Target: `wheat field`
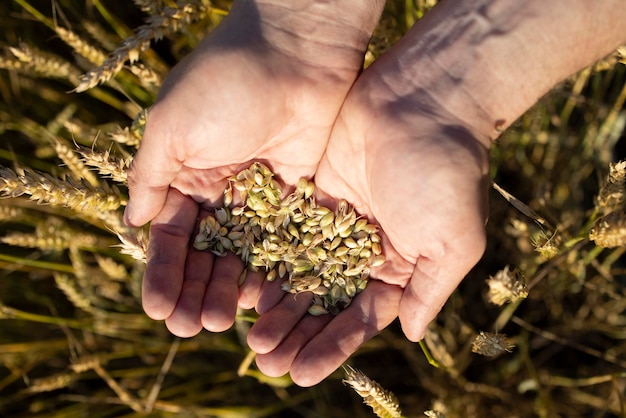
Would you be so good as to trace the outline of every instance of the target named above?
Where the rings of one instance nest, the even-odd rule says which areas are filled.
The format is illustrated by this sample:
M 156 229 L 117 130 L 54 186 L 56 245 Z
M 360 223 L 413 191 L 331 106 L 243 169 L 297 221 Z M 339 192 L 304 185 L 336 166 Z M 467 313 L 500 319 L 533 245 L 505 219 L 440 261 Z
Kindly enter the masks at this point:
M 626 49 L 622 48 L 556 86 L 497 140 L 491 151 L 492 162 L 487 252 L 441 311 L 421 344 L 408 343 L 396 322 L 353 355 L 346 366 L 313 388 L 298 388 L 288 377 L 270 378 L 258 371 L 244 338 L 256 314 L 241 311 L 232 330 L 218 334 L 204 332 L 191 339 L 178 339 L 169 334 L 162 323 L 150 320 L 141 310 L 140 293 L 148 231 L 125 228 L 121 217 L 128 199 L 125 173 L 140 142 L 147 108 L 154 102 L 162 79 L 228 12 L 230 1 L 177 0 L 15 0 L 0 2 L 0 264 L 0 416 L 65 417 L 353 417 L 388 416 L 485 417 L 626 417 L 626 224 L 624 191 L 626 183 Z M 434 4 L 427 0 L 390 0 L 364 60 L 368 66 Z

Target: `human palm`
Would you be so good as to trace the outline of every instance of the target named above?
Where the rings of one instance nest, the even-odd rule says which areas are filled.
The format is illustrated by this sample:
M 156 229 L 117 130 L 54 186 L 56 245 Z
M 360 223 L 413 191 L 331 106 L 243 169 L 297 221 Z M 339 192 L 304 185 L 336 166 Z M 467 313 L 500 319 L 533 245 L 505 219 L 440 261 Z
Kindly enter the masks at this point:
M 228 178 L 250 164 L 251 160 L 260 160 L 268 164 L 285 184 L 294 184 L 300 176 L 312 176 L 324 151 L 334 119 L 360 67 L 360 57 L 353 51 L 346 52 L 344 61 L 333 67 L 300 60 L 269 41 L 245 32 L 250 27 L 230 15 L 188 58 L 174 68 L 164 83 L 157 103 L 150 109 L 143 141 L 128 175 L 132 207 L 127 212 L 127 223 L 138 226 L 151 220 L 149 255 L 143 285 L 143 306 L 147 314 L 155 319 L 165 319 L 169 330 L 181 337 L 194 335 L 204 327 L 213 331 L 223 331 L 233 324 L 237 306 L 251 307 L 256 303 L 263 277 L 252 273 L 240 292 L 236 280 L 244 268 L 234 255 L 216 259 L 212 254 L 189 249 L 189 243 L 198 219 L 209 208 L 219 204 Z
M 304 315 L 306 298 L 299 302 L 288 296 L 261 317 L 252 329 L 247 342 L 258 352 L 257 363 L 266 374 L 277 375 L 289 372 L 296 383 L 307 386 L 318 382 L 334 370 L 361 345 L 399 316 L 404 333 L 413 341 L 421 339 L 426 328 L 463 277 L 482 255 L 485 239 L 484 234 L 487 155 L 485 147 L 454 119 L 434 118 L 417 108 L 407 109 L 380 98 L 382 88 L 374 71 L 367 70 L 359 79 L 344 104 L 315 177 L 321 201 L 329 203 L 341 198 L 350 202 L 359 212 L 380 225 L 386 264 L 372 269 L 370 283 L 345 311 L 334 317 L 313 318 Z M 302 312 L 303 318 L 285 320 L 285 311 Z

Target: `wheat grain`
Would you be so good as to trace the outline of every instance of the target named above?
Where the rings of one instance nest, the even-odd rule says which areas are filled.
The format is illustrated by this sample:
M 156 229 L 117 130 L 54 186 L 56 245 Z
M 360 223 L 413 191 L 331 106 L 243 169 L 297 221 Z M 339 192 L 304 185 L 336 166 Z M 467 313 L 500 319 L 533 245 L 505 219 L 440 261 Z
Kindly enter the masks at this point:
M 134 4 L 142 11 L 150 15 L 155 15 L 160 13 L 165 6 L 163 0 L 133 0 Z
M 315 185 L 303 178 L 299 181 L 294 192 L 283 199 L 279 184 L 273 179 L 273 174 L 266 166 L 255 162 L 251 167 L 230 178 L 225 191 L 225 203 L 231 202 L 233 189 L 238 191 L 242 206 L 217 208 L 213 214 L 200 221 L 199 231 L 194 240 L 194 247 L 199 250 L 209 250 L 222 257 L 229 251 L 239 255 L 251 270 L 265 269 L 271 280 L 279 277 L 288 279 L 281 286 L 284 291 L 296 294 L 303 292 L 313 292 L 314 296 L 309 314 L 316 315 L 330 312 L 335 314 L 350 304 L 353 297 L 365 288 L 371 267 L 380 265 L 385 261 L 379 247 L 372 247 L 381 239 L 376 233 L 377 227 L 358 217 L 354 209 L 346 201 L 340 201 L 335 212 L 327 208 L 318 206 L 313 195 Z

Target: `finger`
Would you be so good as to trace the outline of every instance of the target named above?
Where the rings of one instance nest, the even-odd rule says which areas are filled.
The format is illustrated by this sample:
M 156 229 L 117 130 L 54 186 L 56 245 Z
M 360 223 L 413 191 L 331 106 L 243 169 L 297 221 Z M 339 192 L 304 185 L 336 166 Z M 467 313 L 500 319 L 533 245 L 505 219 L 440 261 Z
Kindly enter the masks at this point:
M 182 289 L 189 239 L 194 228 L 198 211 L 198 205 L 190 198 L 183 195 L 175 189 L 170 189 L 163 207 L 151 224 L 149 238 L 147 263 L 142 284 L 142 302 L 144 310 L 149 317 L 158 320 L 167 319 L 173 312 Z
M 484 247 L 478 237 L 473 245 L 462 246 L 466 251 L 462 256 L 451 252 L 445 259 L 435 260 L 424 257 L 419 257 L 409 283 L 403 293 L 399 311 L 399 316 L 403 332 L 409 340 L 416 342 L 422 339 L 429 323 L 436 317 L 448 298 L 457 287 L 464 277 L 479 259 Z
M 215 260 L 213 269 L 209 283 L 207 288 L 202 307 L 201 322 L 205 329 L 214 332 L 221 332 L 230 328 L 233 324 L 236 316 L 239 291 L 238 280 L 243 270 L 243 264 L 236 255 L 229 253 L 224 257 Z
M 157 215 L 165 203 L 169 186 L 182 166 L 182 162 L 176 159 L 174 143 L 181 143 L 165 135 L 168 131 L 160 129 L 158 123 L 153 121 L 158 120 L 157 108 L 155 107 L 150 112 L 140 148 L 137 152 L 128 171 L 129 202 L 125 210 L 124 217 L 125 223 L 130 226 L 137 227 L 145 224 Z
M 289 371 L 294 360 L 302 348 L 330 322 L 333 317 L 330 315 L 315 316 L 305 315 L 296 326 L 280 344 L 280 345 L 270 352 L 265 354 L 257 354 L 256 359 L 256 364 L 260 371 L 269 376 L 276 377 L 282 376 Z
M 400 287 L 386 284 L 373 279 L 368 285 L 367 289 L 354 299 L 351 305 L 330 321 L 299 353 L 291 366 L 290 373 L 293 381 L 300 386 L 313 386 L 329 375 L 351 356 L 362 344 L 376 335 L 396 318 L 402 291 Z
M 264 281 L 261 287 L 255 310 L 261 315 L 268 311 L 278 304 L 287 294 L 282 290 L 281 286 L 284 281 L 277 279 L 272 281 Z
M 262 314 L 251 328 L 247 338 L 247 342 L 250 348 L 257 353 L 262 354 L 268 353 L 276 348 L 291 331 L 305 314 L 311 303 L 313 295 L 310 291 L 296 295 L 289 294 L 282 298 L 278 304 L 268 311 Z
M 251 271 L 247 271 L 244 283 L 239 287 L 239 299 L 238 304 L 241 309 L 251 309 L 255 307 L 263 284 L 265 280 L 265 273 Z
M 201 320 L 201 314 L 204 296 L 206 292 L 213 265 L 214 256 L 209 252 L 190 249 L 187 256 L 184 276 L 181 293 L 173 312 L 165 321 L 167 327 L 171 333 L 179 337 L 184 338 L 191 337 L 199 333 L 203 327 Z

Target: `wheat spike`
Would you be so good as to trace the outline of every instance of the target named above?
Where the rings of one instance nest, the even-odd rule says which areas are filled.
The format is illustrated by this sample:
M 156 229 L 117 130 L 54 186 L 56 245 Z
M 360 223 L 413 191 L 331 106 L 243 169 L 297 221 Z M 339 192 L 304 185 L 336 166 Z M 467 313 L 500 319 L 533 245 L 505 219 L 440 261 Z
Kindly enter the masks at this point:
M 77 376 L 73 373 L 60 373 L 33 380 L 30 386 L 28 387 L 27 392 L 34 393 L 47 392 L 67 387 L 75 378 Z
M 626 213 L 623 211 L 615 211 L 599 219 L 591 230 L 590 229 L 589 237 L 597 245 L 601 247 L 610 248 L 626 245 Z
M 120 253 L 131 256 L 132 258 L 146 264 L 147 258 L 148 241 L 141 229 L 135 234 L 116 232 L 121 244 L 116 246 L 120 248 Z
M 45 252 L 60 251 L 70 248 L 71 246 L 84 247 L 96 246 L 97 240 L 95 236 L 88 234 L 82 234 L 70 229 L 60 218 L 50 217 L 44 222 L 38 223 L 34 234 L 17 232 L 5 235 L 0 240 L 6 244 L 28 248 L 38 248 Z
M 103 63 L 106 58 L 106 54 L 99 49 L 88 43 L 88 42 L 72 31 L 61 27 L 56 26 L 54 29 L 61 39 L 75 51 L 79 55 L 84 58 L 92 64 L 99 65 Z
M 506 335 L 502 334 L 480 331 L 479 335 L 475 339 L 472 345 L 472 352 L 485 356 L 492 357 L 497 356 L 505 352 L 511 352 L 514 347 L 515 346 L 508 342 Z
M 53 274 L 57 286 L 66 296 L 69 301 L 76 307 L 87 312 L 93 312 L 94 310 L 90 302 L 78 288 L 75 281 L 71 279 L 69 275 L 57 273 Z
M 10 47 L 9 50 L 22 66 L 16 69 L 33 73 L 38 76 L 52 78 L 67 79 L 74 82 L 78 81 L 78 70 L 66 61 L 54 55 L 45 53 L 25 43 L 21 43 L 16 47 Z
M 39 173 L 29 169 L 23 169 L 19 174 L 8 168 L 0 167 L 0 196 L 13 197 L 28 195 L 30 200 L 34 200 L 41 204 L 48 204 L 67 207 L 79 212 L 84 212 L 100 219 L 103 212 L 115 210 L 126 204 L 126 200 L 121 197 L 118 189 L 108 187 L 105 183 L 97 189 L 83 182 L 77 182 L 70 179 L 58 179 L 44 173 Z
M 164 2 L 161 0 L 134 0 L 135 5 L 141 10 L 146 13 L 150 15 L 155 15 L 160 13 L 164 7 Z
M 494 276 L 490 276 L 487 282 L 489 287 L 488 296 L 489 301 L 496 305 L 501 306 L 509 302 L 516 302 L 527 297 L 528 295 L 528 291 L 524 277 L 519 270 L 515 269 L 511 271 L 509 270 L 509 266 L 505 266 L 505 268 L 497 272 Z
M 125 39 L 117 49 L 96 68 L 91 70 L 81 77 L 81 83 L 76 87 L 75 92 L 83 92 L 114 77 L 122 68 L 126 61 L 133 63 L 139 59 L 140 54 L 148 49 L 152 40 L 160 40 L 167 34 L 180 30 L 181 26 L 202 18 L 209 8 L 200 2 L 186 2 L 178 1 L 176 7 L 164 7 L 160 14 L 148 17 L 146 24 L 139 27 L 134 36 Z
M 86 21 L 82 23 L 82 24 L 87 33 L 106 50 L 109 51 L 113 51 L 119 42 L 120 38 L 113 33 L 108 31 L 101 26 L 97 23 L 92 21 Z
M 380 384 L 370 379 L 362 372 L 347 365 L 344 365 L 345 378 L 341 381 L 353 388 L 363 399 L 365 404 L 371 407 L 376 415 L 383 418 L 400 418 L 402 415 L 396 398 L 394 394 L 382 388 Z
M 59 140 L 54 142 L 54 148 L 58 156 L 66 165 L 77 180 L 86 180 L 91 185 L 95 187 L 99 186 L 99 180 L 87 167 L 85 163 L 74 150 Z
M 13 222 L 18 221 L 26 216 L 23 209 L 18 207 L 13 206 L 0 201 L 0 222 Z
M 99 152 L 84 148 L 80 148 L 79 152 L 82 156 L 82 161 L 85 165 L 97 168 L 99 173 L 103 176 L 110 178 L 115 181 L 122 184 L 126 184 L 127 180 L 127 170 L 130 166 L 133 157 L 122 159 L 111 157 L 110 152 L 111 151 Z
M 101 270 L 111 279 L 120 281 L 126 279 L 128 274 L 125 266 L 116 262 L 112 258 L 103 256 L 98 254 L 95 254 L 96 261 Z
M 596 206 L 602 213 L 608 213 L 623 206 L 626 202 L 625 196 L 626 188 L 626 160 L 615 163 L 611 163 L 609 167 L 609 172 L 606 177 L 600 188 L 600 190 L 596 198 Z

